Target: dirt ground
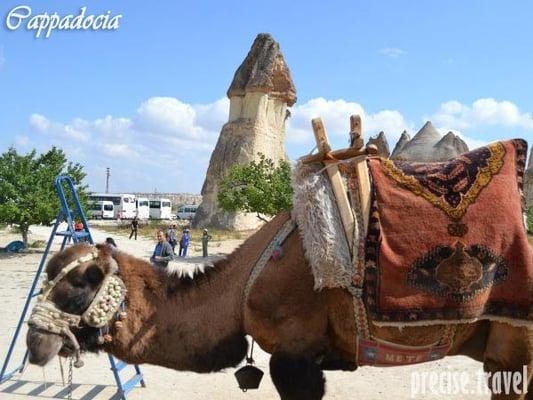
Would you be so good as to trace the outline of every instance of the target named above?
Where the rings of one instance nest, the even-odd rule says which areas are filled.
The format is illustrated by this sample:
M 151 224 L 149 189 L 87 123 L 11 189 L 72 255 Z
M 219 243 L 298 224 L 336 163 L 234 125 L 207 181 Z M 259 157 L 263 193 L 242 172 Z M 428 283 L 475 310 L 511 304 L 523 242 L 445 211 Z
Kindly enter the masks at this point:
M 398 400 L 415 398 L 420 399 L 488 399 L 489 395 L 454 395 L 440 394 L 412 395 L 411 390 L 412 373 L 436 372 L 466 372 L 473 380 L 482 368 L 481 364 L 464 357 L 458 356 L 430 363 L 398 368 L 383 368 L 363 367 L 355 372 L 326 372 L 327 386 L 326 399 L 362 399 L 366 400 L 394 398 Z M 194 400 L 205 399 L 254 399 L 269 400 L 278 398 L 268 373 L 268 355 L 259 349 L 255 354 L 256 365 L 266 373 L 259 389 L 243 393 L 238 387 L 232 369 L 209 375 L 175 371 L 156 366 L 146 365 L 141 366 L 147 384 L 147 388 L 137 388 L 130 392 L 129 399 L 159 400 L 168 399 Z M 33 277 L 43 252 L 32 253 L 8 255 L 0 254 L 0 333 L 0 363 L 4 359 Z M 28 366 L 22 375 L 18 374 L 0 386 L 0 400 L 29 398 L 34 399 L 66 398 L 66 392 L 62 382 L 58 359 L 45 368 Z M 85 367 L 74 370 L 74 399 L 111 399 L 116 390 L 107 355 L 103 354 L 98 356 L 88 355 L 84 356 Z M 114 236 L 120 249 L 140 257 L 149 258 L 155 242 L 144 238 L 135 241 L 123 236 Z M 49 239 L 50 227 L 32 227 L 30 241 Z M 213 245 L 214 252 L 228 253 L 239 244 L 237 239 Z M 13 367 L 21 361 L 24 350 L 24 330 L 15 352 Z M 18 235 L 5 231 L 0 231 L 0 246 L 4 246 L 12 240 L 19 239 Z M 94 228 L 92 232 L 96 241 L 102 242 L 109 234 Z M 131 376 L 132 367 L 123 371 L 123 376 Z M 57 250 L 60 244 L 57 239 L 52 250 Z

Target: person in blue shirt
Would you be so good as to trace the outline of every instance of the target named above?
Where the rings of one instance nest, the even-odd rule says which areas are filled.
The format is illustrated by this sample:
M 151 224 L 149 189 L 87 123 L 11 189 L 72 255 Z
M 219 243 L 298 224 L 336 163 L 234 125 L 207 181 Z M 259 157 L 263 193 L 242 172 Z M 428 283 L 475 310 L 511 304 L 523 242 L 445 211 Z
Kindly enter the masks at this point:
M 167 242 L 165 234 L 161 229 L 157 233 L 157 238 L 158 242 L 155 247 L 153 254 L 150 259 L 151 263 L 155 266 L 164 268 L 168 266 L 169 261 L 173 259 L 174 255 L 171 245 Z
M 184 229 L 181 237 L 180 242 L 179 256 L 182 257 L 186 257 L 187 255 L 187 250 L 190 243 L 189 229 Z

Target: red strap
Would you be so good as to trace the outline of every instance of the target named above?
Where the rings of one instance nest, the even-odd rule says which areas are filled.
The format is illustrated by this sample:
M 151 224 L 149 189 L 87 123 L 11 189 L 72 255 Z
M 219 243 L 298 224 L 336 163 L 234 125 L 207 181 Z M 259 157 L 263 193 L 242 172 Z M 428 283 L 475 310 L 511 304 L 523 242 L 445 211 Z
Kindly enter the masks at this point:
M 359 339 L 358 352 L 358 365 L 383 366 L 401 366 L 437 360 L 446 356 L 451 346 L 451 343 L 442 345 L 428 346 L 422 346 L 418 347 L 397 345 L 390 343 L 379 342 L 372 340 Z

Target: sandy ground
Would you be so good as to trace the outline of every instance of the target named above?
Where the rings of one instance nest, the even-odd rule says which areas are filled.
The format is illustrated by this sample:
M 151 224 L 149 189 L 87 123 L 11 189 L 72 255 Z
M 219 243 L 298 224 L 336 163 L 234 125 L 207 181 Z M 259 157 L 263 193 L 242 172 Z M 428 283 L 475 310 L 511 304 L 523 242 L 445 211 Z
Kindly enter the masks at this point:
M 326 372 L 327 386 L 326 399 L 363 399 L 367 400 L 391 398 L 398 399 L 489 399 L 489 395 L 468 395 L 430 394 L 414 396 L 411 392 L 413 375 L 429 372 L 467 372 L 472 384 L 468 387 L 475 391 L 477 374 L 482 368 L 481 364 L 464 357 L 451 357 L 441 361 L 400 368 L 380 368 L 364 367 L 355 372 Z M 238 387 L 232 369 L 208 375 L 180 372 L 149 365 L 141 366 L 147 384 L 147 388 L 137 388 L 130 392 L 129 399 L 163 400 L 168 399 L 196 400 L 203 399 L 259 399 L 266 400 L 278 398 L 268 373 L 268 355 L 260 350 L 255 353 L 256 365 L 264 371 L 265 375 L 259 389 L 243 393 Z M 0 254 L 0 305 L 0 363 L 4 359 L 33 277 L 41 258 L 41 253 L 9 255 Z M 44 369 L 29 365 L 25 371 L 0 386 L 0 400 L 29 398 L 33 399 L 66 398 L 66 392 L 62 382 L 58 360 L 56 359 Z M 84 356 L 85 366 L 81 369 L 74 369 L 74 386 L 73 399 L 111 399 L 116 391 L 107 356 L 103 354 L 99 356 L 89 355 Z M 141 238 L 134 242 L 123 236 L 114 236 L 120 249 L 138 256 L 148 258 L 154 246 L 154 241 Z M 48 240 L 50 227 L 33 227 L 30 242 L 36 240 Z M 241 242 L 235 240 L 212 246 L 215 252 L 229 252 Z M 24 350 L 24 331 L 15 350 L 12 367 L 21 361 Z M 8 242 L 20 238 L 16 235 L 3 230 L 0 234 L 0 246 L 5 246 Z M 102 241 L 110 235 L 93 227 L 92 232 L 96 241 Z M 123 371 L 123 376 L 132 376 L 133 367 Z M 58 239 L 52 249 L 57 250 L 60 244 Z

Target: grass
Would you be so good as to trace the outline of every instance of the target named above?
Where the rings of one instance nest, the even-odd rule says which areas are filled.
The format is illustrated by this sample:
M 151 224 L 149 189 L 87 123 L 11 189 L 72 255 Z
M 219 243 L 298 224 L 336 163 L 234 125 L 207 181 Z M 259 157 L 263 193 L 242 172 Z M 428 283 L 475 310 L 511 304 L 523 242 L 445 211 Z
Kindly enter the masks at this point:
M 37 240 L 30 244 L 29 243 L 29 248 L 37 249 L 44 248 L 46 247 L 47 242 L 43 240 Z
M 529 243 L 533 246 L 533 234 L 531 234 L 529 235 L 528 236 Z

